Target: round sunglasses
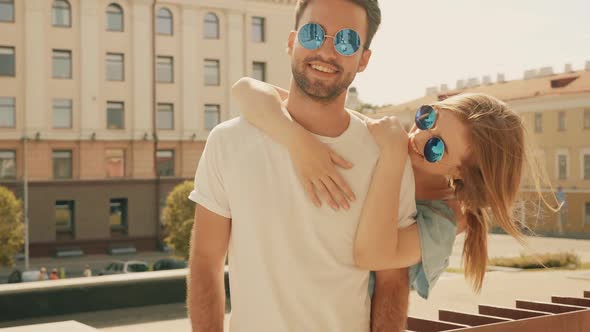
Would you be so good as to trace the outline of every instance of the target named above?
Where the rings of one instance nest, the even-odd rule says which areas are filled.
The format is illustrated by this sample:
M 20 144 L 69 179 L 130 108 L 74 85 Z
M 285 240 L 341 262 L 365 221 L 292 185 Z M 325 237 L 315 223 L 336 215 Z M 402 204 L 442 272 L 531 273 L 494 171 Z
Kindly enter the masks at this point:
M 314 23 L 307 23 L 300 28 L 298 34 L 298 39 L 301 46 L 309 50 L 316 50 L 322 46 L 326 38 L 333 38 L 334 46 L 338 53 L 344 56 L 350 56 L 356 53 L 361 48 L 361 41 L 359 35 L 355 30 L 349 29 L 343 29 L 337 32 L 335 36 L 327 35 L 321 25 Z
M 443 157 L 446 149 L 444 140 L 438 136 L 432 136 L 426 143 L 424 147 L 423 155 L 426 161 L 433 163 L 438 163 Z M 430 130 L 435 127 L 438 116 L 438 112 L 431 105 L 422 105 L 417 111 L 415 117 L 415 123 L 418 128 L 422 130 Z

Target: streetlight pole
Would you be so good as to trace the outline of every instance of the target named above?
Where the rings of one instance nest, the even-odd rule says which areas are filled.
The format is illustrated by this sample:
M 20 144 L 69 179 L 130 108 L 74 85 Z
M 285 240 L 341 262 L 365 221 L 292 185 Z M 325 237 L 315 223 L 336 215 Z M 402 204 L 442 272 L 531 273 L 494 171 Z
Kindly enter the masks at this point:
M 157 162 L 158 140 L 159 140 L 157 128 L 157 95 L 156 97 L 157 89 L 157 80 L 156 78 L 157 72 L 156 68 L 157 64 L 157 50 L 156 39 L 157 29 L 156 25 L 157 19 L 157 9 L 158 1 L 154 0 L 152 4 L 152 113 L 153 147 L 153 169 L 155 177 L 155 212 L 156 222 L 155 229 L 156 245 L 158 250 L 162 250 L 162 245 L 160 237 L 160 213 L 160 175 L 158 171 Z
M 25 225 L 24 229 L 25 233 L 25 270 L 29 270 L 29 232 L 28 195 L 28 178 L 27 155 L 27 145 L 28 137 L 26 134 L 23 138 L 23 179 L 24 211 L 24 221 Z

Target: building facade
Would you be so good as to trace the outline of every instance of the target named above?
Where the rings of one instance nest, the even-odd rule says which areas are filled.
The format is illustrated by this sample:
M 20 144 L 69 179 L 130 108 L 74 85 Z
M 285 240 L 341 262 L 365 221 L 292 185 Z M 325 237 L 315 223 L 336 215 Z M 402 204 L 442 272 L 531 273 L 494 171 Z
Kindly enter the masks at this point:
M 376 116 L 396 115 L 408 124 L 412 123 L 415 112 L 420 105 L 429 104 L 453 95 L 466 92 L 480 92 L 489 94 L 505 101 L 512 109 L 521 114 L 524 120 L 535 158 L 545 170 L 548 182 L 542 186 L 550 203 L 555 203 L 555 197 L 564 204 L 563 210 L 556 213 L 545 207 L 534 194 L 531 177 L 527 176 L 521 189 L 523 199 L 517 216 L 530 228 L 538 234 L 579 238 L 590 238 L 590 60 L 584 70 L 573 71 L 571 65 L 567 65 L 562 73 L 554 74 L 552 68 L 544 68 L 537 70 L 528 70 L 522 80 L 505 81 L 502 74 L 498 75 L 498 80 L 493 84 L 489 78 L 483 78 L 481 85 L 477 79 L 467 80 L 467 84 L 459 80 L 455 90 L 428 88 L 426 96 L 409 102 L 379 110 Z
M 163 236 L 159 218 L 168 192 L 177 184 L 193 177 L 208 134 L 215 125 L 236 115 L 236 110 L 230 99 L 230 86 L 242 76 L 251 76 L 286 88 L 290 78 L 289 59 L 285 49 L 289 32 L 292 28 L 295 0 L 0 0 L 0 185 L 6 186 L 24 199 L 25 178 L 28 190 L 30 251 L 32 256 L 52 255 L 61 248 L 80 248 L 86 253 L 103 253 L 111 246 L 134 246 L 139 250 L 155 250 Z

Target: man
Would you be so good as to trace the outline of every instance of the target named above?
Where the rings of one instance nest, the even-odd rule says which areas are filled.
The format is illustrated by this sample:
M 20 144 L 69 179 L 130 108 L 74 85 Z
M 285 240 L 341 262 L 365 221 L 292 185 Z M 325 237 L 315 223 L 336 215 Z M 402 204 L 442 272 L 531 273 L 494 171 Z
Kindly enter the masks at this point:
M 356 166 L 342 173 L 358 197 L 347 211 L 336 211 L 327 206 L 317 207 L 307 198 L 291 164 L 288 151 L 242 119 L 233 119 L 218 126 L 211 133 L 195 176 L 195 189 L 189 198 L 197 203 L 191 245 L 187 303 L 193 331 L 222 331 L 224 316 L 224 260 L 229 245 L 229 267 L 232 308 L 231 331 L 369 331 L 372 325 L 374 331 L 400 331 L 405 327 L 408 296 L 407 269 L 377 273 L 372 306 L 368 291 L 369 272 L 354 267 L 353 242 L 363 203 L 378 156 L 378 149 L 366 127 L 359 119 L 350 115 L 344 108 L 347 89 L 358 72 L 364 71 L 371 57 L 370 44 L 380 22 L 380 11 L 376 0 L 299 0 L 296 11 L 296 29 L 288 37 L 288 52 L 291 58 L 293 76 L 286 108 L 290 117 Z M 400 203 L 400 220 L 407 220 L 415 209 L 412 174 L 404 177 L 401 196 L 409 199 Z M 316 46 L 306 43 L 316 41 Z

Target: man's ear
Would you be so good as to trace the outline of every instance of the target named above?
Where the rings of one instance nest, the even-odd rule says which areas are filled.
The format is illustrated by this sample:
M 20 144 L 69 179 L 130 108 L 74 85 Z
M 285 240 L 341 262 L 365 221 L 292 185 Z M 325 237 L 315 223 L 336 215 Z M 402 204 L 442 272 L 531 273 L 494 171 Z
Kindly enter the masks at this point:
M 295 43 L 296 33 L 295 31 L 291 31 L 288 38 L 287 53 L 291 56 L 292 56 L 294 43 Z
M 359 64 L 358 71 L 356 72 L 363 72 L 366 68 L 369 62 L 372 52 L 370 49 L 366 49 L 368 50 L 364 50 L 361 56 L 361 60 Z

